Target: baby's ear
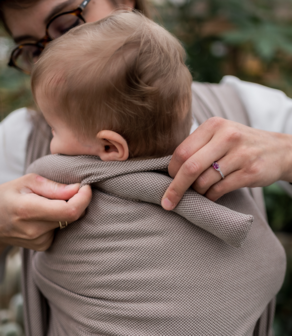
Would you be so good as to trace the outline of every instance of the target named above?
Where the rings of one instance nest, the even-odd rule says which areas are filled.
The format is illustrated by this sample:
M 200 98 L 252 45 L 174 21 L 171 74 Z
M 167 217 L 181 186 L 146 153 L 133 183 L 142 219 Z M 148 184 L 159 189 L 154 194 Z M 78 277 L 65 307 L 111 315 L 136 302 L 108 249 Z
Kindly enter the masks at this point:
M 112 131 L 104 130 L 99 132 L 96 136 L 97 139 L 100 143 L 98 156 L 100 157 L 102 161 L 124 161 L 128 159 L 129 155 L 129 150 L 127 142 L 121 135 Z

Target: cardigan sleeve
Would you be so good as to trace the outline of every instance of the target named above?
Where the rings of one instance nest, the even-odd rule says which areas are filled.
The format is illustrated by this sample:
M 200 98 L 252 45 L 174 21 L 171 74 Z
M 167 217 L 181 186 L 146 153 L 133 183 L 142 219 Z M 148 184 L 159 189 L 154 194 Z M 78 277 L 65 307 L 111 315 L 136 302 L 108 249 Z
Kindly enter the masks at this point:
M 232 76 L 225 76 L 220 84 L 227 84 L 232 86 L 238 94 L 247 111 L 250 121 L 252 127 L 258 129 L 268 131 L 288 134 L 292 134 L 292 100 L 281 91 L 263 86 L 258 84 L 241 81 L 240 79 Z M 280 186 L 292 197 L 292 185 L 284 181 L 279 181 Z
M 13 180 L 20 177 L 24 174 L 25 161 L 26 157 L 27 142 L 33 126 L 29 111 L 25 108 L 14 111 L 0 123 L 0 184 Z

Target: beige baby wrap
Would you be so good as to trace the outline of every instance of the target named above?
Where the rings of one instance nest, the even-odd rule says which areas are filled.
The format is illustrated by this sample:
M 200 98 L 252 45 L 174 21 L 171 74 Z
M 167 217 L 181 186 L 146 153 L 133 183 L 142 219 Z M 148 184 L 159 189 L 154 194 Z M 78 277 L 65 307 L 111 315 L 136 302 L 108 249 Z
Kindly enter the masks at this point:
M 55 155 L 45 157 L 35 162 L 28 170 L 58 182 L 90 184 L 93 189 L 93 198 L 85 217 L 64 230 L 57 232 L 54 243 L 48 251 L 34 255 L 33 274 L 35 283 L 47 299 L 50 307 L 49 335 L 116 335 L 120 336 L 185 335 L 252 335 L 257 321 L 282 284 L 285 268 L 285 258 L 283 249 L 263 218 L 259 215 L 247 190 L 239 190 L 223 197 L 217 205 L 192 190 L 188 191 L 174 212 L 167 212 L 160 207 L 160 201 L 172 178 L 163 174 L 169 163 L 169 157 L 159 159 L 121 162 L 103 162 L 95 157 L 71 157 Z M 231 210 L 221 205 L 228 205 Z
M 283 249 L 269 227 L 255 198 L 260 199 L 256 190 L 253 195 L 248 189 L 239 190 L 224 196 L 215 204 L 190 189 L 174 212 L 166 212 L 160 206 L 160 199 L 172 179 L 165 174 L 170 157 L 148 160 L 103 163 L 95 157 L 71 157 L 54 155 L 42 158 L 30 166 L 29 172 L 34 172 L 58 182 L 91 184 L 93 188 L 93 198 L 85 217 L 63 230 L 57 230 L 55 240 L 51 248 L 45 252 L 24 251 L 24 288 L 26 320 L 26 333 L 30 336 L 96 335 L 137 336 L 213 336 L 265 336 L 270 335 L 273 316 L 273 299 L 280 288 L 284 277 L 286 262 Z M 208 104 L 223 91 L 217 90 L 205 105 L 202 100 L 213 91 L 200 93 L 205 87 L 199 84 L 196 98 L 201 112 L 196 114 L 197 120 L 208 110 Z M 230 107 L 237 98 L 231 97 Z M 32 162 L 35 151 L 29 153 Z M 231 91 L 225 87 L 226 93 Z

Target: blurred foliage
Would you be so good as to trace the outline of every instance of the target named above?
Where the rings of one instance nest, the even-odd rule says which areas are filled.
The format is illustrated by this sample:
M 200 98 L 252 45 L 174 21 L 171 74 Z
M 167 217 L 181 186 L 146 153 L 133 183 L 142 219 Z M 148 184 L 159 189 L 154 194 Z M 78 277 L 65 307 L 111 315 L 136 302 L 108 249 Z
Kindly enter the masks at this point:
M 12 111 L 20 107 L 28 106 L 32 106 L 32 98 L 29 81 L 26 75 L 22 75 L 15 70 L 6 68 L 1 68 L 0 71 L 0 121 Z
M 292 336 L 292 259 L 292 212 L 291 199 L 278 185 L 274 184 L 274 185 L 264 188 L 264 192 L 265 200 L 269 222 L 273 230 L 277 233 L 280 240 L 285 248 L 287 256 L 287 269 L 284 283 L 277 297 L 276 315 L 274 324 L 275 336 Z
M 161 0 L 158 9 L 158 19 L 183 42 L 188 56 L 188 63 L 195 80 L 206 82 L 219 82 L 225 74 L 238 76 L 242 79 L 259 83 L 285 91 L 288 95 L 292 96 L 292 37 L 292 0 L 248 0 L 244 1 L 238 0 Z
M 282 90 L 292 98 L 292 0 L 167 0 L 153 0 L 156 4 L 156 20 L 161 23 L 182 41 L 187 53 L 187 62 L 195 81 L 218 83 L 224 75 L 234 75 L 244 80 L 255 82 Z M 276 336 L 292 336 L 292 249 L 291 236 L 286 235 L 292 232 L 292 214 L 291 199 L 278 187 L 274 185 L 265 189 L 265 198 L 270 226 L 280 235 L 284 235 L 281 240 L 286 249 L 288 257 L 288 266 L 285 282 L 279 294 L 276 312 L 275 327 Z M 6 67 L 7 59 L 7 50 L 12 48 L 12 44 L 5 34 L 4 30 L 0 26 L 0 120 L 11 111 L 19 107 L 32 105 L 32 100 L 29 88 L 29 77 L 21 74 L 17 71 Z
M 291 197 L 286 194 L 278 185 L 275 184 L 265 188 L 264 191 L 265 200 L 269 222 L 272 228 L 276 232 L 281 232 L 292 233 L 292 212 Z

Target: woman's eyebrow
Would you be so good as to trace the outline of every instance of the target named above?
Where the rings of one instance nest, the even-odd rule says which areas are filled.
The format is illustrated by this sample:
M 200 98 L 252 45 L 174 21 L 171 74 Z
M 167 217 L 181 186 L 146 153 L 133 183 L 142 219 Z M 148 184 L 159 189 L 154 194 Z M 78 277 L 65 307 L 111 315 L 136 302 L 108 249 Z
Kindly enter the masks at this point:
M 44 21 L 46 25 L 55 15 L 56 15 L 60 13 L 63 9 L 75 2 L 75 0 L 68 0 L 64 2 L 63 2 L 52 8 L 52 9 L 47 16 Z
M 16 44 L 18 44 L 24 41 L 34 41 L 38 40 L 33 36 L 29 35 L 21 35 L 23 36 L 14 37 L 13 39 Z

